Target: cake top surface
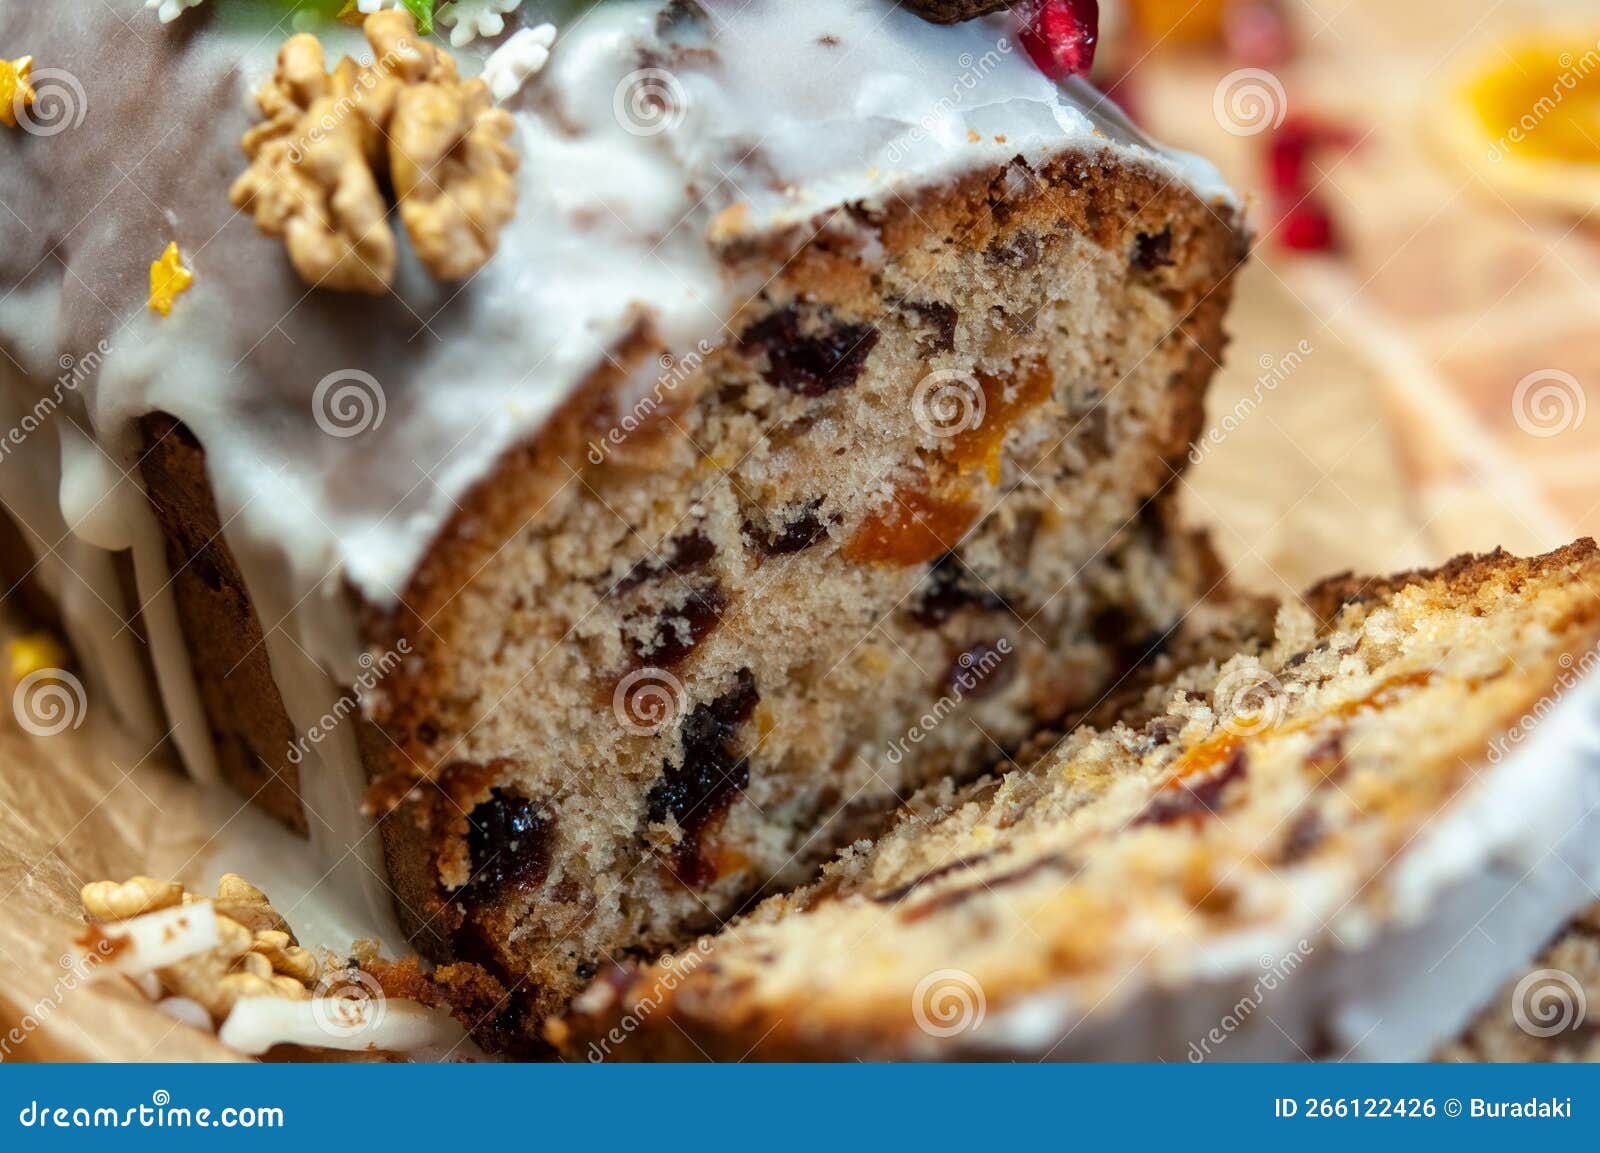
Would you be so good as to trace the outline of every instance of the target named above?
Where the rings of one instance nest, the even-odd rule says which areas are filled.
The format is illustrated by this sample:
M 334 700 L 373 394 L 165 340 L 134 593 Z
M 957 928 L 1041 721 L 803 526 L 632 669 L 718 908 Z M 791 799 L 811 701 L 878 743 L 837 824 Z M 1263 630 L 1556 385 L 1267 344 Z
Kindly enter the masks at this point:
M 272 554 L 293 576 L 294 597 L 348 579 L 371 603 L 390 603 L 463 494 L 579 387 L 641 314 L 672 349 L 717 342 L 751 288 L 732 278 L 715 242 L 803 225 L 845 203 L 880 204 L 987 164 L 1077 150 L 1154 168 L 1209 203 L 1229 195 L 1208 164 L 1152 146 L 1082 82 L 1047 80 L 995 18 L 937 27 L 885 0 L 522 3 L 503 34 L 451 50 L 469 77 L 518 29 L 556 22 L 547 64 L 500 103 L 514 119 L 517 206 L 492 259 L 467 280 L 433 280 L 402 240 L 392 289 L 372 296 L 307 286 L 275 242 L 229 202 L 228 187 L 246 167 L 239 139 L 259 118 L 253 97 L 312 4 L 202 3 L 161 24 L 135 0 L 7 6 L 0 13 L 0 48 L 33 56 L 34 130 L 0 132 L 0 200 L 9 218 L 0 263 L 0 367 L 14 397 L 84 406 L 78 434 L 64 434 L 61 493 L 67 524 L 95 545 L 127 546 L 106 496 L 137 452 L 132 420 L 153 409 L 178 416 L 204 444 L 222 518 L 236 552 Z M 324 18 L 309 24 L 329 57 L 370 55 L 358 29 Z M 148 308 L 155 262 L 172 243 L 161 285 L 171 311 Z

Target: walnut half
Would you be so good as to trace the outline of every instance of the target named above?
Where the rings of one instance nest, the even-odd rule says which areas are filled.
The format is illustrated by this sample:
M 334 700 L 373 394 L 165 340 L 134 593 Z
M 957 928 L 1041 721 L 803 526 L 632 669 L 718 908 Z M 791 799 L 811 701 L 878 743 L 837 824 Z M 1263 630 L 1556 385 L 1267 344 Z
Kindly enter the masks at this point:
M 264 121 L 246 133 L 240 142 L 251 164 L 229 191 L 234 205 L 251 211 L 264 234 L 283 238 L 293 266 L 306 282 L 339 290 L 382 292 L 394 281 L 397 245 L 382 188 L 386 179 L 394 189 L 400 217 L 424 267 L 443 280 L 473 275 L 495 253 L 501 228 L 514 215 L 516 155 L 509 142 L 513 127 L 509 114 L 495 108 L 482 80 L 461 81 L 453 57 L 418 36 L 411 13 L 393 8 L 368 15 L 363 26 L 374 60 L 362 68 L 346 56 L 328 73 L 321 42 L 306 33 L 289 38 L 280 51 L 274 75 L 256 96 Z

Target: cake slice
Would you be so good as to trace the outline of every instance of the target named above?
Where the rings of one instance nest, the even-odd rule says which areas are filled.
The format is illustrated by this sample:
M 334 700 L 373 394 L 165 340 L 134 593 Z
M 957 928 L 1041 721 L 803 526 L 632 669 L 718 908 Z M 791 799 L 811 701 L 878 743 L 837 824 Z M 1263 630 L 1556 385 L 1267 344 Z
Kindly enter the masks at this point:
M 490 968 L 534 1018 L 560 1009 L 601 964 L 682 944 L 769 889 L 802 881 L 841 844 L 875 830 L 912 790 L 948 774 L 968 776 L 1099 693 L 1152 650 L 1217 577 L 1203 544 L 1174 524 L 1172 495 L 1221 349 L 1230 275 L 1247 248 L 1239 205 L 1205 163 L 1157 148 L 1077 78 L 1058 86 L 1012 45 L 1003 17 L 937 27 L 885 0 L 630 0 L 597 6 L 560 29 L 546 65 L 517 91 L 485 42 L 451 55 L 395 10 L 294 35 L 274 5 L 212 5 L 131 38 L 113 11 L 36 6 L 7 13 L 7 40 L 89 81 L 92 115 L 55 140 L 0 133 L 0 197 L 31 224 L 0 256 L 0 282 L 58 323 L 38 326 L 21 306 L 0 312 L 0 338 L 24 370 L 20 406 L 49 393 L 66 357 L 105 342 L 92 373 L 58 397 L 37 473 L 0 475 L 12 511 L 59 503 L 73 542 L 99 555 L 132 552 L 142 618 L 173 737 L 197 777 L 224 780 L 308 833 L 334 879 L 394 905 L 417 949 Z M 451 194 L 430 198 L 395 119 L 427 97 L 475 118 L 438 165 Z M 120 184 L 99 159 L 112 146 L 143 158 L 136 180 Z M 441 251 L 440 215 L 472 235 L 460 251 Z M 43 525 L 23 535 L 43 554 L 59 536 Z M 545 6 L 528 3 L 509 23 L 533 25 Z M 488 158 L 483 186 L 453 184 Z
M 572 1057 L 891 1057 L 982 1055 L 1192 1060 L 1311 1056 L 1424 1057 L 1592 895 L 1600 870 L 1595 664 L 1600 630 L 1600 552 L 1586 540 L 1532 561 L 1497 553 L 1384 580 L 1333 579 L 1278 612 L 1274 623 L 1227 660 L 1199 659 L 1143 695 L 1076 729 L 1033 765 L 962 788 L 938 787 L 918 795 L 884 837 L 849 849 L 817 882 L 768 901 L 723 931 L 654 964 L 604 973 L 550 1033 Z

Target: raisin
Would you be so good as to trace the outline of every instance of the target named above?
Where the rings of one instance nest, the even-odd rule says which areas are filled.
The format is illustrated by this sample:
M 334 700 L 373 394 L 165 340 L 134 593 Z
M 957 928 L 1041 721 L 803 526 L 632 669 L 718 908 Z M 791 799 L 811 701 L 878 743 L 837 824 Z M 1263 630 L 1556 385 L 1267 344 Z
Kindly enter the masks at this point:
M 798 311 L 792 304 L 754 323 L 740 337 L 740 348 L 747 354 L 764 349 L 768 357 L 768 366 L 763 375 L 769 384 L 800 396 L 816 397 L 854 384 L 878 337 L 877 329 L 865 324 L 840 324 L 817 336 L 803 336 L 800 332 Z
M 741 669 L 732 688 L 714 700 L 696 706 L 683 721 L 681 764 L 664 761 L 662 777 L 646 796 L 646 818 L 652 823 L 664 823 L 669 815 L 674 818 L 683 836 L 670 859 L 673 872 L 684 884 L 702 886 L 715 880 L 715 869 L 703 854 L 699 838 L 710 823 L 722 814 L 749 783 L 749 761 L 734 750 L 733 739 L 740 724 L 748 719 L 760 698 L 750 669 Z
M 611 588 L 613 594 L 630 591 L 640 585 L 667 575 L 685 576 L 704 568 L 715 555 L 715 544 L 704 534 L 697 530 L 672 540 L 665 545 L 660 558 L 651 557 L 640 560 Z
M 919 600 L 910 613 L 914 620 L 931 627 L 942 624 L 963 608 L 973 607 L 986 611 L 1006 607 L 1006 601 L 984 586 L 970 571 L 955 552 L 946 552 L 930 565 Z
M 798 508 L 776 531 L 762 529 L 748 521 L 745 526 L 745 536 L 767 555 L 784 555 L 801 551 L 817 543 L 826 536 L 826 526 L 819 512 L 823 499 L 818 498 Z
M 506 886 L 521 890 L 543 883 L 549 869 L 555 818 L 546 807 L 515 792 L 497 787 L 491 790 L 489 799 L 476 806 L 469 816 L 468 848 L 473 875 L 467 887 L 472 896 L 482 898 L 492 896 Z
M 670 668 L 681 662 L 719 622 L 726 607 L 726 596 L 718 586 L 692 589 L 681 604 L 661 613 L 648 640 L 642 642 L 630 634 L 628 643 L 635 662 L 662 668 Z
M 902 301 L 901 307 L 916 314 L 931 326 L 933 331 L 918 340 L 919 349 L 925 356 L 954 351 L 956 327 L 959 316 L 957 309 L 948 303 L 915 301 Z
M 1247 768 L 1247 757 L 1243 748 L 1236 746 L 1229 751 L 1221 769 L 1196 783 L 1183 780 L 1164 789 L 1153 798 L 1145 809 L 1133 822 L 1134 826 L 1153 824 L 1164 825 L 1184 817 L 1216 813 L 1223 792 L 1229 784 L 1245 775 Z
M 1325 782 L 1336 782 L 1344 776 L 1347 766 L 1342 732 L 1336 732 L 1318 741 L 1306 754 L 1306 764 L 1319 780 Z
M 1158 233 L 1152 234 L 1141 233 L 1137 235 L 1133 256 L 1133 264 L 1141 271 L 1152 272 L 1159 268 L 1172 267 L 1175 263 L 1172 253 L 1172 232 L 1169 226 Z

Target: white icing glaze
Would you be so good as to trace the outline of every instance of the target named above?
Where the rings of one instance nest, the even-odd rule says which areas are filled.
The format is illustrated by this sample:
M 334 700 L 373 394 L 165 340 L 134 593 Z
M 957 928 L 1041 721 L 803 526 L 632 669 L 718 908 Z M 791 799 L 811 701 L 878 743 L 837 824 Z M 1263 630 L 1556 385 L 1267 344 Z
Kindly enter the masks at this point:
M 388 607 L 462 495 L 569 397 L 643 308 L 670 346 L 717 340 L 744 296 L 721 269 L 707 233 L 722 210 L 741 203 L 748 231 L 800 225 L 848 201 L 876 204 L 1012 156 L 1108 155 L 1188 186 L 1202 201 L 1233 201 L 1209 164 L 1152 146 L 1080 81 L 1057 87 L 1036 70 L 997 19 L 939 28 L 884 0 L 704 0 L 705 17 L 664 18 L 661 0 L 619 0 L 583 10 L 529 0 L 508 22 L 528 29 L 554 16 L 562 34 L 545 68 L 510 100 L 521 158 L 518 210 L 489 266 L 463 286 L 432 283 L 404 245 L 394 292 L 376 300 L 306 289 L 281 250 L 227 204 L 227 186 L 244 165 L 237 139 L 255 121 L 251 98 L 293 25 L 277 6 L 209 5 L 133 37 L 111 5 L 9 5 L 0 11 L 0 38 L 81 82 L 84 117 L 53 136 L 0 132 L 0 201 L 23 225 L 0 252 L 0 398 L 15 418 L 55 390 L 62 357 L 95 363 L 59 400 L 57 414 L 0 465 L 0 495 L 31 528 L 45 584 L 61 597 L 73 643 L 128 717 L 139 713 L 126 687 L 140 682 L 108 551 L 131 549 L 159 692 L 185 764 L 207 781 L 217 769 L 175 611 L 163 543 L 137 481 L 137 417 L 156 410 L 177 415 L 202 442 L 224 530 L 261 618 L 271 663 L 294 725 L 306 732 L 357 674 L 360 648 L 344 590 Z M 346 873 L 374 915 L 386 903 L 375 837 L 354 808 L 364 781 L 348 725 L 310 747 L 300 777 L 325 867 Z M 145 309 L 148 263 L 175 240 L 196 281 L 164 319 Z M 342 437 L 315 398 L 350 380 L 376 390 L 365 430 Z M 366 51 L 354 29 L 318 27 L 331 55 Z M 465 73 L 477 73 L 494 45 L 475 42 L 458 53 Z

